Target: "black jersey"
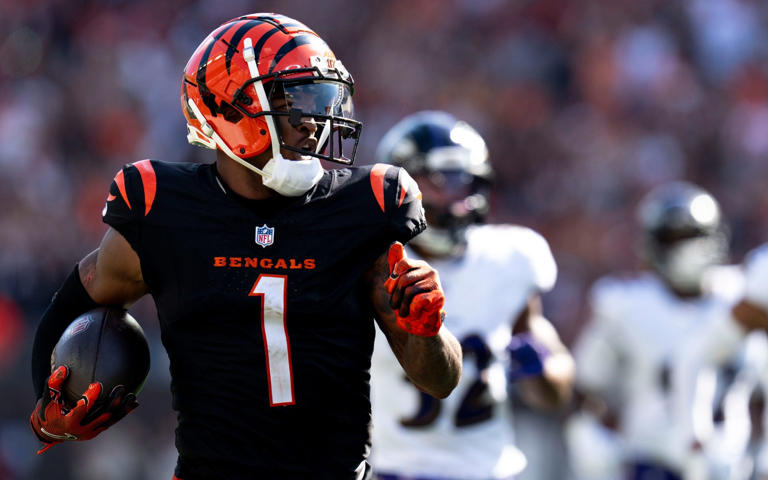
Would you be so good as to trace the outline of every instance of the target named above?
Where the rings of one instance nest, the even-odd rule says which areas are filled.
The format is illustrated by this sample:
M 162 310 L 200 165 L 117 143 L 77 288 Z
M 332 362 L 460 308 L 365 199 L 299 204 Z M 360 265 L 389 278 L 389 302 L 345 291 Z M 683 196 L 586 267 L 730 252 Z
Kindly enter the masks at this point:
M 401 168 L 384 165 L 326 171 L 318 185 L 302 197 L 248 201 L 229 191 L 216 174 L 215 165 L 177 164 L 145 160 L 123 167 L 112 182 L 103 220 L 122 234 L 138 254 L 144 279 L 155 301 L 161 326 L 162 340 L 170 358 L 174 408 L 179 412 L 176 441 L 180 456 L 177 475 L 186 480 L 202 478 L 282 478 L 349 478 L 369 452 L 369 371 L 374 335 L 373 310 L 359 279 L 395 239 L 404 243 L 426 227 L 417 184 Z

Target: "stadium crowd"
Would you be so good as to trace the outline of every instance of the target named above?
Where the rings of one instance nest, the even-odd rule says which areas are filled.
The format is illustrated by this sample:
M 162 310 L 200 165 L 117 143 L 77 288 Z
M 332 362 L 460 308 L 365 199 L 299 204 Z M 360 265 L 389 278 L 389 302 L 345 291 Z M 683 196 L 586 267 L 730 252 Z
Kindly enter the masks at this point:
M 132 310 L 153 342 L 153 368 L 136 413 L 92 443 L 59 445 L 44 455 L 58 457 L 56 462 L 40 462 L 26 419 L 32 402 L 28 368 L 32 332 L 53 291 L 91 244 L 94 248 L 106 229 L 100 217 L 110 180 L 122 164 L 150 157 L 170 161 L 201 161 L 205 152 L 187 146 L 178 93 L 183 65 L 201 38 L 217 24 L 251 10 L 276 11 L 309 23 L 331 46 L 356 79 L 356 115 L 364 124 L 357 163 L 370 164 L 380 136 L 403 115 L 425 109 L 443 109 L 473 124 L 487 141 L 496 175 L 490 221 L 527 224 L 543 234 L 550 244 L 561 272 L 554 290 L 543 297 L 549 317 L 569 343 L 585 322 L 585 295 L 590 284 L 605 272 L 635 268 L 636 232 L 634 210 L 640 196 L 666 180 L 685 179 L 703 186 L 720 201 L 731 233 L 733 262 L 768 238 L 768 4 L 758 0 L 449 0 L 341 1 L 270 0 L 172 1 L 0 0 L 0 198 L 4 206 L 0 219 L 0 479 L 45 478 L 52 468 L 61 480 L 169 478 L 175 460 L 167 369 L 151 302 L 144 300 Z

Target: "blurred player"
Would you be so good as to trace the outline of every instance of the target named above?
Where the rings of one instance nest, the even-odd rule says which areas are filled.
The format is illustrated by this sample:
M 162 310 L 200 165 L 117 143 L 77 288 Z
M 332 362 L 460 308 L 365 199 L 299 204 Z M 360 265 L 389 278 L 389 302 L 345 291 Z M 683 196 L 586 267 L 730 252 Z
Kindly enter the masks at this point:
M 692 432 L 691 445 L 707 453 L 707 463 L 713 463 L 711 458 L 715 457 L 723 478 L 735 479 L 748 478 L 768 479 L 768 439 L 766 435 L 768 418 L 765 414 L 765 400 L 768 395 L 768 341 L 765 336 L 768 329 L 768 243 L 749 252 L 744 261 L 745 286 L 743 294 L 730 311 L 705 327 L 687 344 L 681 355 L 678 375 L 683 378 L 700 377 L 737 359 L 741 362 L 734 383 L 727 393 L 722 425 L 719 429 L 709 428 Z M 680 411 L 702 402 L 701 382 L 679 382 Z M 706 469 L 710 465 L 702 465 L 699 470 Z
M 33 377 L 38 403 L 30 418 L 36 436 L 48 444 L 92 438 L 135 407 L 135 400 L 118 389 L 103 408 L 95 402 L 102 387 L 93 383 L 75 408 L 67 412 L 60 403 L 59 388 L 68 375 L 65 366 L 50 374 L 50 352 L 63 330 L 76 315 L 100 304 L 129 305 L 148 292 L 154 297 L 172 377 L 173 408 L 178 411 L 176 476 L 180 479 L 364 479 L 371 475 L 366 459 L 370 444 L 369 370 L 376 319 L 411 381 L 434 397 L 447 397 L 459 380 L 462 350 L 453 335 L 442 326 L 444 298 L 436 271 L 424 262 L 406 258 L 401 246 L 426 227 L 417 186 L 404 170 L 390 165 L 324 171 L 318 159 L 352 164 L 361 126 L 352 117 L 352 78 L 323 40 L 303 23 L 278 14 L 252 14 L 228 21 L 214 30 L 199 46 L 186 65 L 180 94 L 191 142 L 216 150 L 216 164 L 194 165 L 145 160 L 123 167 L 112 182 L 102 218 L 110 227 L 98 249 L 83 259 L 55 296 L 38 329 L 33 351 Z
M 383 137 L 377 153 L 378 160 L 406 168 L 419 183 L 429 225 L 425 232 L 409 243 L 411 255 L 428 260 L 439 271 L 446 294 L 451 329 L 460 340 L 465 360 L 461 382 L 449 397 L 440 401 L 422 392 L 408 380 L 380 334 L 377 340 L 372 366 L 373 440 L 372 464 L 379 480 L 456 479 L 507 479 L 524 468 L 524 458 L 515 447 L 507 395 L 508 379 L 519 382 L 527 398 L 540 406 L 558 406 L 569 399 L 572 370 L 572 359 L 551 324 L 542 314 L 539 294 L 552 288 L 556 277 L 556 266 L 545 239 L 529 228 L 509 225 L 480 225 L 488 208 L 487 194 L 491 173 L 485 142 L 474 129 L 445 112 L 425 111 L 404 118 Z
M 744 333 L 746 345 L 745 351 L 746 365 L 744 376 L 748 385 L 742 406 L 745 402 L 750 416 L 749 437 L 744 454 L 751 460 L 754 478 L 760 480 L 768 480 L 768 413 L 765 408 L 768 401 L 768 341 L 766 337 L 768 330 L 768 242 L 750 252 L 745 261 L 745 290 L 744 295 L 732 310 L 730 319 L 738 326 L 732 334 L 733 338 L 738 338 L 739 333 Z M 711 331 L 709 336 L 718 335 L 718 331 Z
M 567 426 L 567 437 L 573 467 L 579 479 L 677 479 L 682 477 L 687 458 L 681 443 L 681 429 L 685 428 L 677 412 L 672 381 L 675 359 L 683 345 L 695 332 L 722 315 L 738 294 L 740 274 L 735 267 L 717 267 L 726 259 L 728 247 L 727 236 L 716 199 L 700 188 L 686 182 L 673 182 L 659 186 L 646 195 L 638 207 L 639 225 L 643 232 L 642 255 L 652 270 L 635 276 L 607 276 L 596 281 L 591 294 L 592 317 L 574 346 L 577 369 L 577 389 L 581 395 L 581 410 L 572 416 Z

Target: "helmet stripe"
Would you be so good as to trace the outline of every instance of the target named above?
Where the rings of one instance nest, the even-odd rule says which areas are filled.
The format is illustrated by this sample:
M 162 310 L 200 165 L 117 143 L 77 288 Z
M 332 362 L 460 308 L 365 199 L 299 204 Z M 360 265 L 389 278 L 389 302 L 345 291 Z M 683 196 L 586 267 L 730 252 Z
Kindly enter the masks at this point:
M 274 17 L 268 16 L 258 16 L 260 17 L 255 17 L 259 20 L 270 24 L 281 31 L 285 34 L 289 33 L 285 27 L 285 26 L 278 22 Z
M 225 61 L 227 72 L 230 73 L 231 61 L 237 50 L 236 48 L 242 39 L 249 31 L 258 26 L 267 23 L 260 19 L 256 20 L 249 20 L 239 28 L 233 35 L 228 44 L 228 48 L 225 57 Z M 268 31 L 260 37 L 254 48 L 254 52 L 260 52 L 261 48 L 269 37 L 279 30 L 275 28 Z
M 217 116 L 217 111 L 218 107 L 215 101 L 215 96 L 211 93 L 206 84 L 206 74 L 208 59 L 215 44 L 222 36 L 234 26 L 233 22 L 216 34 L 206 48 L 202 56 L 201 57 L 197 73 L 197 81 L 200 94 L 204 103 L 209 109 L 211 113 L 214 117 Z
M 299 22 L 283 15 L 271 16 L 273 15 L 262 15 L 255 18 L 256 19 L 270 24 L 282 31 L 285 35 L 290 33 L 286 28 L 306 29 L 307 27 Z M 241 16 L 239 20 L 254 20 L 253 16 Z
M 275 68 L 283 58 L 286 55 L 300 46 L 316 42 L 318 37 L 308 34 L 304 34 L 292 38 L 280 48 L 274 57 L 268 72 L 272 73 Z

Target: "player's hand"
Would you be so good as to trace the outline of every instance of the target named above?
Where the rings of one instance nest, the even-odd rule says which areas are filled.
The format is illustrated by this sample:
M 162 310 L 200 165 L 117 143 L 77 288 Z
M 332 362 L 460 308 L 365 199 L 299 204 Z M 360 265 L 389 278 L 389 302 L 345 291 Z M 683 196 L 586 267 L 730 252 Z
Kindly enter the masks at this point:
M 549 349 L 540 342 L 535 339 L 532 334 L 526 332 L 512 336 L 507 349 L 510 361 L 510 367 L 508 375 L 509 381 L 512 382 L 529 377 L 542 375 L 544 367 L 544 361 L 550 353 Z
M 390 296 L 390 305 L 395 313 L 398 327 L 414 335 L 429 337 L 437 334 L 441 326 L 445 314 L 442 308 L 445 300 L 436 270 L 423 261 L 410 259 L 406 257 L 403 245 L 396 241 L 390 247 L 388 254 L 388 260 L 390 275 L 384 285 Z
M 101 407 L 96 404 L 102 389 L 101 383 L 91 383 L 86 391 L 74 407 L 70 408 L 62 401 L 61 388 L 69 374 L 66 366 L 60 366 L 50 375 L 47 384 L 30 417 L 31 426 L 36 436 L 47 445 L 36 453 L 41 454 L 57 443 L 69 440 L 89 440 L 108 428 L 138 406 L 133 393 L 126 393 L 124 387 L 120 386 L 114 388 L 106 402 Z

